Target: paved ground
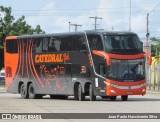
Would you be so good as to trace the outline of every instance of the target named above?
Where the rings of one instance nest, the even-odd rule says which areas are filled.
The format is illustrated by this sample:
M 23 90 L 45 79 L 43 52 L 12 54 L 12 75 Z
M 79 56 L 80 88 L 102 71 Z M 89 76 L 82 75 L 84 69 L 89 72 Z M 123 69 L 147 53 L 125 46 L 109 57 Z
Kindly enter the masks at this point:
M 0 96 L 0 113 L 160 113 L 160 94 L 155 94 L 149 93 L 144 96 L 129 96 L 129 97 L 128 101 L 121 101 L 120 97 L 118 97 L 117 101 L 103 100 L 102 101 L 101 97 L 97 97 L 98 100 L 93 102 L 89 101 L 88 97 L 86 101 L 75 101 L 72 96 L 71 98 L 70 96 L 68 100 L 66 100 L 50 99 L 49 96 L 46 96 L 42 99 L 21 99 L 20 95 L 7 93 L 2 90 L 1 89 Z M 101 121 L 110 121 L 114 122 L 121 121 L 125 122 L 129 121 L 133 121 L 135 122 L 135 120 L 91 120 L 92 122 Z M 61 120 L 54 120 L 54 122 L 57 121 L 59 122 L 64 121 L 75 121 L 80 122 L 81 120 L 76 120 L 65 119 Z M 141 121 L 145 122 L 156 121 L 160 121 L 158 120 L 138 120 Z M 40 120 L 36 120 L 36 122 L 40 122 L 44 120 L 38 121 Z M 53 120 L 45 120 L 46 121 L 51 121 L 53 122 Z M 84 121 L 88 122 L 88 120 L 82 120 Z M 8 122 L 13 121 L 13 120 L 9 120 L 10 121 Z

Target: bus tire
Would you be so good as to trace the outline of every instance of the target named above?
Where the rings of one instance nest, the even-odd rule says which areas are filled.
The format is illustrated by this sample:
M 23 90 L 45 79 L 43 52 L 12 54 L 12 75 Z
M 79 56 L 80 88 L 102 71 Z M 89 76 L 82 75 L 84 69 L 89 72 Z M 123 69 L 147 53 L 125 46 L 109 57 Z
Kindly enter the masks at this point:
M 33 84 L 32 82 L 29 86 L 28 91 L 30 100 L 31 99 L 38 99 L 39 95 L 35 94 L 35 89 Z
M 24 83 L 22 83 L 20 87 L 20 92 L 21 96 L 23 99 L 27 99 L 29 96 L 27 88 L 26 88 Z
M 69 96 L 61 95 L 50 95 L 50 98 L 53 99 L 67 99 L 68 97 Z
M 50 95 L 50 98 L 53 99 L 54 99 L 54 95 Z
M 111 96 L 110 99 L 111 101 L 115 101 L 117 97 L 118 96 Z
M 95 101 L 96 100 L 96 96 L 94 94 L 93 89 L 91 83 L 89 86 L 89 91 L 90 101 Z
M 79 101 L 84 101 L 85 99 L 85 94 L 83 93 L 81 84 L 79 84 L 78 89 L 78 97 Z
M 108 99 L 110 97 L 106 96 L 101 96 L 103 100 L 104 99 Z
M 78 94 L 78 90 L 79 84 L 75 84 L 74 89 L 74 98 L 75 100 L 79 100 Z
M 122 101 L 127 101 L 128 99 L 128 95 L 123 95 L 125 96 L 122 95 L 121 97 Z

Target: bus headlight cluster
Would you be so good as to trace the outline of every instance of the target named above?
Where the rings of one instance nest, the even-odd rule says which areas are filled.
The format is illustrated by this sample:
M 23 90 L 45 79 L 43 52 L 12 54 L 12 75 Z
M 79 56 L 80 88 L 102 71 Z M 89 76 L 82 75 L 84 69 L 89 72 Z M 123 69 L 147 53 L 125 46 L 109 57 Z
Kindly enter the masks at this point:
M 115 90 L 110 90 L 110 92 L 116 94 Z

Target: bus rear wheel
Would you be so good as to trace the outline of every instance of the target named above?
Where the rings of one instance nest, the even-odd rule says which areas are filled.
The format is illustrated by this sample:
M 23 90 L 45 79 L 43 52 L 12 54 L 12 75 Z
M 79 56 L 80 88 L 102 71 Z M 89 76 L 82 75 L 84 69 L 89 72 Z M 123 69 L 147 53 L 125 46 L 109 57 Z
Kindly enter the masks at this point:
M 78 89 L 78 97 L 79 101 L 84 101 L 85 99 L 85 94 L 83 93 L 81 84 L 79 84 Z
M 93 89 L 91 83 L 89 86 L 89 91 L 90 101 L 95 101 L 96 100 L 96 96 L 94 94 Z
M 27 88 L 26 89 L 24 82 L 20 87 L 20 92 L 21 96 L 23 99 L 27 99 L 29 96 Z
M 35 89 L 33 84 L 32 82 L 29 86 L 28 91 L 30 100 L 31 99 L 39 99 L 43 97 L 43 95 L 37 94 L 35 94 Z
M 128 95 L 123 95 L 125 96 L 121 96 L 122 101 L 127 101 L 128 99 Z

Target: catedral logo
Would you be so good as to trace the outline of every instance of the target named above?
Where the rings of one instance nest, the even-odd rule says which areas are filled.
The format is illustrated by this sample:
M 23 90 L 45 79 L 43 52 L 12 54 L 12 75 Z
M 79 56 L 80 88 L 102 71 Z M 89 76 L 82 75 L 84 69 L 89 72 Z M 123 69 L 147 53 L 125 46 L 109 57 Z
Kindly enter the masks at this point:
M 59 62 L 64 62 L 64 63 L 70 60 L 69 54 L 68 53 L 64 53 L 62 54 L 36 54 L 35 57 L 35 63 L 44 63 Z

